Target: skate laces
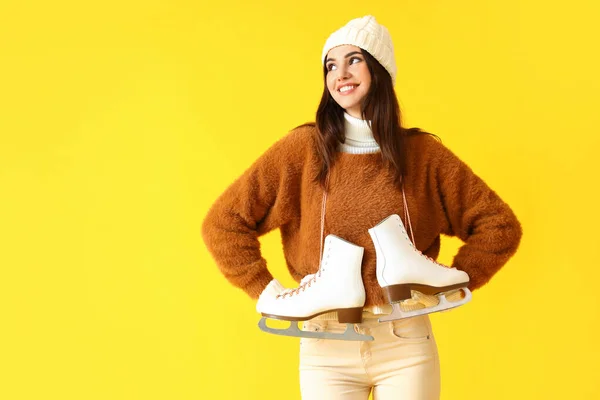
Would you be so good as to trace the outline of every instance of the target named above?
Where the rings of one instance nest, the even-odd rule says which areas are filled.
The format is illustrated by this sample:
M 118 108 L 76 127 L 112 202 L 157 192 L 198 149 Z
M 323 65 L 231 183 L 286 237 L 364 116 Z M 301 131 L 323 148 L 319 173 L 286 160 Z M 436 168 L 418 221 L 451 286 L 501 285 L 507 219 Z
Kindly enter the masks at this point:
M 307 287 L 311 287 L 311 284 L 315 282 L 317 278 L 321 276 L 322 271 L 323 251 L 323 240 L 325 216 L 327 197 L 329 181 L 329 170 L 326 175 L 325 188 L 323 192 L 321 212 L 320 246 L 319 257 L 319 269 L 316 273 L 307 275 L 301 279 L 300 284 L 297 288 L 287 289 L 282 292 L 276 296 L 277 299 L 281 298 L 285 298 L 287 295 L 292 296 L 299 293 L 304 291 Z
M 412 240 L 408 238 L 407 234 L 405 229 L 403 229 L 410 244 L 413 248 L 415 250 L 422 256 L 426 258 L 430 261 L 438 265 L 447 268 L 451 268 L 447 266 L 442 264 L 441 264 L 432 258 L 424 254 L 418 249 L 416 248 L 413 230 L 408 210 L 408 206 L 405 194 L 404 187 L 404 183 L 402 183 L 402 190 L 405 220 L 407 221 L 409 227 Z
M 290 288 L 286 289 L 276 296 L 278 298 L 283 298 L 287 296 L 287 295 L 291 296 L 295 294 L 305 290 L 305 288 L 310 286 L 316 279 L 317 275 L 321 275 L 318 272 L 314 274 L 307 275 L 301 279 L 300 284 L 297 288 Z
M 321 270 L 316 273 L 307 275 L 301 279 L 300 285 L 296 288 L 286 289 L 280 293 L 276 297 L 277 299 L 281 298 L 285 298 L 287 295 L 292 296 L 299 293 L 304 291 L 307 287 L 311 287 L 311 284 L 315 282 L 317 278 L 321 276 Z
M 323 237 L 324 231 L 324 227 L 326 207 L 327 196 L 328 192 L 329 180 L 329 170 L 326 175 L 325 188 L 323 192 L 321 212 L 321 220 L 320 239 L 320 243 L 319 260 L 322 260 Z
M 317 278 L 321 276 L 327 264 L 327 260 L 329 257 L 329 252 L 331 245 L 326 249 L 328 250 L 327 254 L 321 261 L 325 260 L 321 265 L 319 269 L 316 273 L 307 275 L 301 279 L 300 284 L 297 288 L 287 289 L 283 291 L 276 296 L 277 299 L 295 295 L 305 291 L 307 287 L 311 287 L 312 284 L 316 282 Z

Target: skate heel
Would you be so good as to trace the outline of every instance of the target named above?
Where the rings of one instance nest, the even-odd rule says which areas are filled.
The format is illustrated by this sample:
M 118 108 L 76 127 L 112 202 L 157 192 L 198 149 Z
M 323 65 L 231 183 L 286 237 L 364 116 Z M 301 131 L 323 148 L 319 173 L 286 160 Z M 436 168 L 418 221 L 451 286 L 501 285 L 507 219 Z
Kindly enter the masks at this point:
M 404 284 L 399 284 L 395 285 L 391 285 L 384 288 L 384 291 L 388 302 L 393 303 L 409 299 L 412 297 L 410 285 Z
M 362 323 L 362 315 L 363 307 L 356 307 L 358 308 L 337 309 L 338 321 L 340 323 Z

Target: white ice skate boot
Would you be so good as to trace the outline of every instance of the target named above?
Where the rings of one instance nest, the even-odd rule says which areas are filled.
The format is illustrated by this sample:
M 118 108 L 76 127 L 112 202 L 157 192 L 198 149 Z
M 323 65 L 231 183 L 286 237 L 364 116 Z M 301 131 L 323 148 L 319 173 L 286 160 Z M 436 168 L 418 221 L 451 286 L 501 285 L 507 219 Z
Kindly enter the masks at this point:
M 376 272 L 379 285 L 383 288 L 388 300 L 392 305 L 393 313 L 378 320 L 382 322 L 417 316 L 453 308 L 467 303 L 471 298 L 471 293 L 467 286 L 469 282 L 469 278 L 466 272 L 445 266 L 422 254 L 412 243 L 400 218 L 397 214 L 393 214 L 383 220 L 376 226 L 368 230 L 374 244 L 376 252 Z M 399 303 L 412 297 L 413 290 L 425 295 L 435 295 L 440 300 L 433 306 L 414 310 L 404 311 Z M 449 291 L 453 293 L 453 298 L 458 298 L 458 301 L 448 301 L 446 295 Z M 460 290 L 464 291 L 464 296 L 456 296 Z
M 324 250 L 319 271 L 303 278 L 300 285 L 293 289 L 284 289 L 275 279 L 270 283 L 261 295 L 257 304 L 257 311 L 263 315 L 259 323 L 260 330 L 279 335 L 316 338 L 364 341 L 373 340 L 372 336 L 358 334 L 354 329 L 353 324 L 362 322 L 362 311 L 366 296 L 361 274 L 361 266 L 364 248 L 351 243 L 331 234 L 325 238 Z M 300 330 L 297 325 L 297 321 L 305 321 L 327 312 L 337 312 L 338 323 L 347 323 L 346 331 L 342 334 L 326 332 L 312 332 Z M 271 328 L 266 325 L 266 318 L 291 321 L 290 327 L 286 329 L 279 329 Z

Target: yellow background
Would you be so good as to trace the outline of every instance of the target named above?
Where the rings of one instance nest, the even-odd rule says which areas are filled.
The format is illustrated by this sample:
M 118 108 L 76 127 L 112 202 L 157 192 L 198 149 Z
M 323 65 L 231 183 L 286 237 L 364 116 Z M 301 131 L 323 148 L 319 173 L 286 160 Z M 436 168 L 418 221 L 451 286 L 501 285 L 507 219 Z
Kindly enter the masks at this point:
M 598 180 L 600 62 L 598 54 L 600 5 L 592 1 L 385 1 L 220 3 L 199 1 L 2 2 L 0 15 L 0 399 L 30 399 L 298 399 L 298 339 L 268 335 L 258 330 L 254 302 L 223 279 L 200 239 L 201 220 L 213 200 L 267 148 L 292 128 L 313 119 L 322 89 L 320 54 L 326 36 L 352 18 L 372 13 L 393 35 L 399 72 L 396 88 L 406 123 L 435 133 L 511 205 L 525 228 L 519 253 L 465 307 L 432 316 L 442 367 L 442 399 L 600 399 L 599 356 Z M 285 269 L 278 231 L 263 237 L 263 250 L 274 275 L 287 285 L 294 285 Z M 450 262 L 460 242 L 444 238 L 441 261 Z

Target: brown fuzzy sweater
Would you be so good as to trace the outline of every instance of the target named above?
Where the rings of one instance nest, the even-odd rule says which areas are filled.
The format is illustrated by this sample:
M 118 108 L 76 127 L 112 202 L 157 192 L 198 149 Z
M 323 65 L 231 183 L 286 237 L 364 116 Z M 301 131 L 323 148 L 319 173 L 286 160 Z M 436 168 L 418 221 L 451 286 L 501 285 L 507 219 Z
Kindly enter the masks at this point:
M 202 233 L 206 246 L 224 275 L 232 284 L 242 289 L 255 300 L 273 278 L 261 253 L 258 237 L 276 228 L 280 228 L 287 268 L 296 281 L 318 270 L 319 261 L 322 188 L 312 180 L 319 167 L 315 145 L 316 127 L 303 126 L 293 130 L 273 145 L 221 194 L 209 210 L 202 225 Z M 407 172 L 405 180 L 405 192 L 417 249 L 436 259 L 440 249 L 440 234 L 459 237 L 464 243 L 456 255 L 451 266 L 467 272 L 470 277 L 469 289 L 474 290 L 487 283 L 517 250 L 522 234 L 520 223 L 508 205 L 479 177 L 447 148 L 430 134 L 421 134 L 407 137 Z M 393 182 L 393 172 L 384 167 L 381 153 L 355 154 L 341 152 L 331 171 L 323 237 L 332 233 L 364 248 L 362 272 L 366 293 L 366 306 L 386 304 L 385 298 L 376 278 L 376 256 L 373 244 L 367 230 L 394 212 L 404 220 L 402 193 Z

